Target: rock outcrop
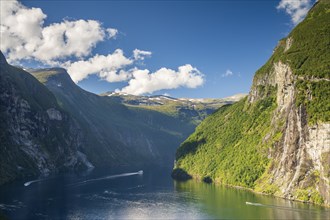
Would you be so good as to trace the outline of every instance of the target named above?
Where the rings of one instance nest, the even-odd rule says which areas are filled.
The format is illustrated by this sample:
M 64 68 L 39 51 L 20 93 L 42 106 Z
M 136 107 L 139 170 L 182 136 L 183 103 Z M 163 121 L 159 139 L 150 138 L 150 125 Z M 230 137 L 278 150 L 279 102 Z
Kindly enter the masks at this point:
M 175 168 L 195 178 L 201 179 L 208 177 L 217 182 L 229 185 L 242 186 L 264 193 L 295 200 L 330 205 L 330 72 L 330 22 L 330 0 L 319 0 L 307 15 L 306 19 L 294 28 L 287 38 L 280 40 L 271 57 L 264 66 L 256 72 L 250 92 L 246 99 L 226 108 L 222 108 L 214 114 L 208 117 L 184 143 L 178 148 Z
M 92 164 L 85 158 L 84 154 L 80 152 L 82 135 L 79 127 L 75 121 L 66 113 L 61 108 L 57 103 L 56 99 L 47 88 L 36 80 L 33 76 L 21 69 L 9 65 L 0 51 L 0 139 L 0 184 L 17 178 L 29 175 L 45 175 L 63 170 L 74 169 L 84 169 L 92 167 Z
M 308 113 L 304 105 L 296 106 L 297 91 L 296 84 L 298 77 L 293 74 L 289 65 L 280 61 L 273 64 L 272 71 L 262 82 L 265 87 L 269 86 L 276 87 L 276 99 L 277 107 L 274 111 L 271 126 L 274 128 L 267 137 L 273 136 L 277 131 L 283 134 L 280 141 L 275 143 L 268 157 L 272 159 L 270 169 L 266 171 L 269 178 L 259 182 L 261 183 L 260 191 L 262 191 L 262 182 L 265 181 L 269 184 L 278 189 L 274 194 L 289 199 L 318 202 L 322 201 L 326 204 L 330 204 L 330 182 L 328 169 L 330 157 L 330 123 L 326 122 L 321 122 L 312 125 L 308 124 Z M 256 96 L 257 92 L 252 90 L 249 97 L 250 102 L 255 102 L 264 98 Z M 277 125 L 280 120 L 284 122 L 282 126 Z

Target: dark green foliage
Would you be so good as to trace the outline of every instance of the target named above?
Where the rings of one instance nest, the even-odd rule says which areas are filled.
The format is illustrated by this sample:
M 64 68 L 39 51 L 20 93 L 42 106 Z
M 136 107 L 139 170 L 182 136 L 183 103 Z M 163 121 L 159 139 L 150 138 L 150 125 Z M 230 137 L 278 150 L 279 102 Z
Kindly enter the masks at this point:
M 180 149 L 179 147 L 176 153 L 176 158 L 179 158 L 187 154 L 192 154 L 196 152 L 197 148 L 201 145 L 205 144 L 206 142 L 204 138 L 200 139 L 198 137 L 193 141 L 191 141 L 187 140 L 181 144 Z
M 323 198 L 322 197 L 318 191 L 315 189 L 310 187 L 308 188 L 300 189 L 300 188 L 295 190 L 294 195 L 298 200 L 305 202 L 309 202 L 317 204 L 323 204 L 324 202 Z
M 296 27 L 289 36 L 294 39 L 292 46 L 287 52 L 283 54 L 282 60 L 287 61 L 293 71 L 299 78 L 296 86 L 298 94 L 296 100 L 296 105 L 304 105 L 307 110 L 309 124 L 314 124 L 320 122 L 325 122 L 330 121 L 330 81 L 329 83 L 330 75 L 330 1 L 320 1 L 309 13 L 305 20 Z
M 211 115 L 197 127 L 196 132 L 189 137 L 180 147 L 177 152 L 177 167 L 183 169 L 191 175 L 198 177 L 208 176 L 218 182 L 233 185 L 238 185 L 248 187 L 253 187 L 255 182 L 263 173 L 268 162 L 266 151 L 267 147 L 261 140 L 267 133 L 269 129 L 271 114 L 276 106 L 273 98 L 269 97 L 253 104 L 244 110 L 246 103 L 246 98 L 235 104 L 221 108 L 215 113 Z
M 302 105 L 306 107 L 308 114 L 308 120 L 309 124 L 315 124 L 322 121 L 326 122 L 330 121 L 330 81 L 316 81 L 314 82 L 306 80 L 298 80 L 296 84 L 297 91 L 296 104 L 298 106 Z
M 291 47 L 281 58 L 283 61 L 287 61 L 296 75 L 307 77 L 326 78 L 330 79 L 330 10 L 330 5 L 329 1 L 320 1 L 309 13 L 305 20 L 302 22 L 293 30 L 289 36 L 293 38 L 293 43 Z
M 177 180 L 180 181 L 186 181 L 192 178 L 187 172 L 180 168 L 177 168 L 173 170 L 171 174 L 172 178 Z
M 212 183 L 213 181 L 211 177 L 207 176 L 203 178 L 202 181 L 206 183 Z
M 289 35 L 288 37 L 281 40 L 279 42 L 275 49 L 273 54 L 266 64 L 257 71 L 255 75 L 255 80 L 271 72 L 273 64 L 279 61 L 289 64 L 295 75 L 302 76 L 305 78 L 330 78 L 330 21 L 330 1 L 320 1 L 309 13 L 304 21 L 297 25 Z M 290 38 L 292 39 L 292 46 L 285 52 L 286 40 Z

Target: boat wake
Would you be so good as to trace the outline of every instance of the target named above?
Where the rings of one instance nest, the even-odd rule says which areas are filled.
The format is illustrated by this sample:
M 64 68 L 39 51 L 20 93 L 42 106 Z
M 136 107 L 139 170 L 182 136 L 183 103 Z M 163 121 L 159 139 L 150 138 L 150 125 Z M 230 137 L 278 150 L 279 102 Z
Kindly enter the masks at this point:
M 297 208 L 286 206 L 270 205 L 262 204 L 260 203 L 246 202 L 246 205 L 257 206 L 268 208 L 284 210 L 289 211 L 305 213 L 316 213 L 319 211 L 314 209 L 309 209 L 308 211 Z
M 72 184 L 67 185 L 69 186 L 77 186 L 87 184 L 94 182 L 103 180 L 112 179 L 123 177 L 135 175 L 143 175 L 143 170 L 141 170 L 137 172 L 127 173 L 120 174 L 107 176 L 98 178 L 92 179 L 87 180 Z
M 146 185 L 138 185 L 136 186 L 127 188 L 127 190 L 135 189 L 140 188 L 142 188 Z
M 32 184 L 33 183 L 40 182 L 45 180 L 47 179 L 38 179 L 36 180 L 35 180 L 24 183 L 24 187 L 25 185 L 26 187 Z
M 246 205 L 260 206 L 266 206 L 264 205 L 259 203 L 247 202 L 246 201 Z

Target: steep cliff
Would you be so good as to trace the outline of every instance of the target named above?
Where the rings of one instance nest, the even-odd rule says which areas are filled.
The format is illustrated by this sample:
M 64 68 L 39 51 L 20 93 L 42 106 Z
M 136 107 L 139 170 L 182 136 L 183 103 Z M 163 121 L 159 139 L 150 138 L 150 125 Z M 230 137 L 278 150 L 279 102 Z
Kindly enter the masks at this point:
M 9 65 L 0 51 L 0 166 L 0 184 L 26 175 L 45 175 L 62 170 L 73 169 L 83 169 L 93 166 L 86 159 L 84 154 L 79 151 L 81 148 L 81 141 L 80 128 L 70 116 L 58 105 L 55 97 L 45 86 L 37 81 L 33 76 L 21 69 Z
M 310 11 L 307 17 L 291 32 L 287 38 L 281 40 L 275 49 L 272 56 L 265 65 L 256 72 L 249 96 L 245 99 L 231 106 L 223 108 L 209 117 L 197 127 L 196 132 L 187 139 L 180 147 L 177 152 L 177 158 L 174 175 L 179 171 L 200 179 L 208 177 L 214 181 L 226 184 L 247 187 L 257 191 L 296 200 L 330 205 L 330 75 L 330 0 L 320 0 Z
M 121 166 L 139 167 L 152 165 L 165 166 L 172 166 L 176 149 L 193 131 L 196 125 L 193 115 L 181 118 L 160 111 L 132 106 L 126 106 L 117 101 L 110 98 L 93 94 L 82 89 L 73 82 L 65 69 L 59 68 L 37 69 L 25 71 L 9 65 L 1 53 L 0 107 L 1 113 L 0 121 L 1 131 L 0 135 L 1 141 L 0 149 L 1 179 L 0 184 L 24 175 L 45 175 L 65 169 L 77 169 L 94 167 L 106 167 L 114 169 Z
M 82 89 L 73 82 L 66 70 L 59 68 L 50 68 L 50 69 L 28 70 L 53 93 L 63 109 L 70 113 L 81 126 L 83 134 L 83 151 L 89 159 L 96 167 L 101 166 L 113 167 L 122 166 L 140 166 L 151 165 L 172 166 L 176 149 L 188 136 L 194 130 L 195 126 L 190 120 L 181 121 L 174 117 L 152 110 L 126 106 L 106 96 L 100 96 L 86 91 Z

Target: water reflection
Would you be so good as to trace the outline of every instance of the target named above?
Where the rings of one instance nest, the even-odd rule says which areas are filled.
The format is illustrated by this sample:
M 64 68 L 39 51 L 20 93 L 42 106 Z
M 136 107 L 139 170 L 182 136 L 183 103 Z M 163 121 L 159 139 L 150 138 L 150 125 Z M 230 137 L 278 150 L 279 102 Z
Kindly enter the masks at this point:
M 35 182 L 27 187 L 23 184 L 31 180 L 19 181 L 0 187 L 0 209 L 11 219 L 103 219 L 220 219 L 294 219 L 329 219 L 329 209 L 298 203 L 294 203 L 286 200 L 259 195 L 247 191 L 228 188 L 191 181 L 184 183 L 174 182 L 170 177 L 171 170 L 165 169 L 148 169 L 141 175 L 119 175 L 123 173 L 131 173 L 137 170 L 126 170 L 109 172 L 109 170 L 96 170 L 85 176 L 72 174 L 58 176 L 42 181 Z M 247 205 L 246 202 L 263 204 L 261 206 Z M 77 184 L 82 182 L 87 184 Z
M 245 190 L 216 185 L 197 182 L 193 180 L 185 182 L 175 182 L 175 189 L 179 192 L 188 192 L 197 196 L 204 205 L 204 211 L 217 218 L 226 219 L 309 219 L 330 219 L 330 210 L 322 207 L 286 200 L 279 198 L 257 194 Z

